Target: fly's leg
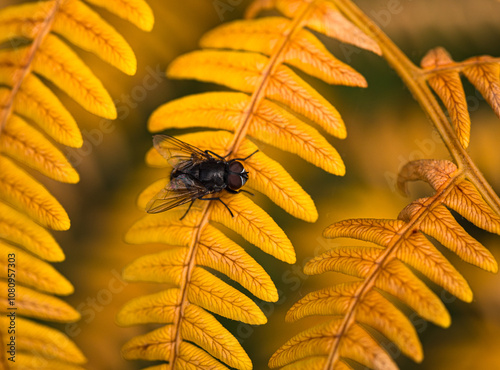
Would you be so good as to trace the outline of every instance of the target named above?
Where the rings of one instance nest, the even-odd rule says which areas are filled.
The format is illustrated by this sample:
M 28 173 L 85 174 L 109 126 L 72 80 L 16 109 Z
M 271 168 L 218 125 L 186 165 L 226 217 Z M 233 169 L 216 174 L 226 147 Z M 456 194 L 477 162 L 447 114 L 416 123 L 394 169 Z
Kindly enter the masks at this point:
M 227 155 L 223 157 L 214 152 L 209 150 L 205 150 L 205 153 L 213 155 L 217 157 L 222 160 L 223 160 L 231 154 L 233 152 L 229 152 L 229 154 L 227 154 Z
M 258 149 L 246 157 L 244 158 L 235 158 L 230 160 L 229 163 L 236 161 L 244 161 L 248 159 L 258 152 L 259 151 Z
M 184 219 L 189 212 L 195 200 L 196 199 L 192 200 L 188 208 L 182 217 L 179 219 L 180 221 Z
M 232 151 L 231 151 L 225 156 L 223 156 L 223 157 L 212 151 L 208 150 L 206 150 L 205 153 L 213 155 L 219 158 L 220 159 L 224 159 L 231 155 L 232 153 Z M 229 163 L 236 161 L 244 161 L 248 159 L 260 150 L 257 149 L 257 150 L 252 153 L 246 157 L 244 158 L 235 158 L 230 160 Z
M 211 198 L 198 198 L 198 199 L 206 201 L 215 200 L 217 200 L 221 202 L 227 209 L 231 215 L 232 218 L 234 218 L 234 215 L 228 206 L 224 203 L 220 197 L 213 197 Z

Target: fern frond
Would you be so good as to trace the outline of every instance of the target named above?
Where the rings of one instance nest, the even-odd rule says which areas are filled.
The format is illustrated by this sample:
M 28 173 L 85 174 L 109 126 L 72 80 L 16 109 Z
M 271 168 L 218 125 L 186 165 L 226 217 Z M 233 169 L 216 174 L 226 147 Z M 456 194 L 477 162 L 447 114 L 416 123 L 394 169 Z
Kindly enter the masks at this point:
M 450 326 L 450 317 L 441 301 L 405 264 L 410 266 L 463 301 L 472 302 L 472 291 L 464 278 L 424 235 L 430 236 L 455 253 L 465 261 L 492 272 L 498 272 L 498 265 L 491 253 L 460 226 L 447 208 L 453 209 L 473 223 L 490 231 L 498 233 L 500 217 L 490 208 L 452 162 L 432 160 L 419 160 L 408 163 L 401 171 L 398 180 L 399 189 L 405 190 L 407 182 L 421 180 L 428 182 L 435 190 L 435 195 L 414 201 L 401 212 L 397 220 L 357 219 L 340 221 L 327 228 L 323 235 L 328 238 L 346 237 L 374 243 L 378 247 L 340 247 L 332 249 L 309 261 L 304 268 L 304 272 L 311 275 L 334 271 L 354 276 L 362 281 L 343 284 L 309 294 L 293 306 L 287 314 L 287 320 L 292 321 L 311 315 L 341 315 L 339 327 L 332 327 L 330 332 L 323 332 L 324 337 L 319 339 L 300 334 L 278 350 L 270 360 L 270 366 L 277 367 L 312 356 L 321 355 L 327 358 L 321 368 L 330 368 L 343 359 L 355 359 L 341 349 L 350 344 L 349 331 L 358 324 L 365 324 L 375 329 L 395 343 L 405 354 L 418 362 L 422 360 L 422 350 L 413 327 L 394 304 L 381 296 L 374 288 L 386 292 L 400 300 L 422 317 L 444 327 Z M 320 342 L 323 347 L 318 352 L 312 353 L 304 349 L 311 345 L 320 347 Z M 364 365 L 373 368 L 381 368 L 374 359 Z
M 0 175 L 0 198 L 25 212 L 36 221 L 46 226 L 56 230 L 67 230 L 70 226 L 70 222 L 67 214 L 59 203 L 45 188 L 13 162 L 4 156 L 0 156 L 0 168 L 2 168 Z
M 467 148 L 470 140 L 470 126 L 471 124 L 465 95 L 462 83 L 460 79 L 460 74 L 464 75 L 484 97 L 498 116 L 500 118 L 500 82 L 498 77 L 500 72 L 500 65 L 498 59 L 488 56 L 483 56 L 470 58 L 461 62 L 455 62 L 447 52 L 442 48 L 435 48 L 428 52 L 421 62 L 425 78 L 429 84 L 438 95 L 448 110 L 450 117 L 463 148 Z
M 104 2 L 99 0 L 87 0 L 87 2 L 97 6 L 102 7 L 122 18 L 132 23 L 142 30 L 147 31 L 151 31 L 154 24 L 154 15 L 148 4 L 143 0 L 108 0 Z
M 0 137 L 0 152 L 38 171 L 46 176 L 61 182 L 72 183 L 77 183 L 79 180 L 79 176 L 62 153 L 46 138 L 38 131 L 24 121 L 21 117 L 13 115 L 2 133 Z
M 26 216 L 8 206 L 0 201 L 0 234 L 2 238 L 17 245 L 21 246 L 25 249 L 41 258 L 51 262 L 58 262 L 63 261 L 65 257 L 63 251 L 49 232 Z
M 50 137 L 61 144 L 79 148 L 83 143 L 82 136 L 74 119 L 52 90 L 41 79 L 46 79 L 90 112 L 105 118 L 114 119 L 117 115 L 113 101 L 100 81 L 73 50 L 69 43 L 92 52 L 129 75 L 136 72 L 136 59 L 130 47 L 120 34 L 95 12 L 80 0 L 53 0 L 19 4 L 0 9 L 0 41 L 4 46 L 0 51 L 0 213 L 0 268 L 4 273 L 0 279 L 1 291 L 0 310 L 2 314 L 2 328 L 5 315 L 16 308 L 16 367 L 28 369 L 82 369 L 79 365 L 86 362 L 85 357 L 66 336 L 50 328 L 22 318 L 31 317 L 41 321 L 72 322 L 80 318 L 79 312 L 54 295 L 67 295 L 73 293 L 73 285 L 45 261 L 56 262 L 64 260 L 64 253 L 49 232 L 42 225 L 53 230 L 67 230 L 71 225 L 66 212 L 56 199 L 36 180 L 14 161 L 19 162 L 57 181 L 68 183 L 79 182 L 79 175 L 58 148 L 32 124 L 36 124 Z M 144 29 L 151 29 L 153 21 L 151 10 L 142 0 L 120 0 L 107 2 L 94 0 L 90 2 L 107 8 Z M 7 284 L 12 282 L 5 277 L 12 275 L 14 270 L 16 289 L 15 299 L 7 295 Z M 1 348 L 9 341 L 2 340 Z M 0 367 L 6 367 L 3 360 Z
M 197 51 L 181 56 L 170 65 L 167 75 L 172 78 L 196 79 L 201 81 L 218 83 L 243 92 L 251 92 L 256 90 L 261 76 L 266 73 L 265 69 L 271 60 L 259 54 L 224 51 L 207 51 Z M 284 104 L 293 110 L 311 120 L 317 124 L 330 134 L 343 139 L 346 135 L 345 127 L 338 111 L 325 99 L 289 68 L 285 66 L 280 66 L 269 79 L 265 93 L 267 98 L 272 99 Z M 338 174 L 343 174 L 343 168 L 341 167 Z
M 16 345 L 18 350 L 22 353 L 37 353 L 42 354 L 44 358 L 60 361 L 62 366 L 64 362 L 79 364 L 83 364 L 86 360 L 84 356 L 75 344 L 64 334 L 59 331 L 23 318 L 16 318 L 16 324 L 21 327 L 26 334 L 17 338 Z M 4 328 L 9 326 L 6 318 L 2 317 L 0 320 Z M 34 356 L 32 364 L 40 364 L 42 361 Z
M 229 158 L 246 158 L 258 149 L 247 136 L 295 154 L 333 174 L 344 175 L 345 167 L 339 154 L 313 125 L 338 138 L 346 137 L 345 126 L 336 108 L 291 69 L 295 68 L 332 84 L 366 87 L 366 80 L 352 68 L 336 59 L 307 27 L 378 53 L 377 45 L 325 1 L 304 2 L 287 1 L 258 1 L 249 9 L 252 16 L 265 6 L 277 7 L 285 16 L 232 22 L 208 32 L 200 41 L 202 49 L 179 57 L 170 64 L 166 75 L 178 79 L 193 79 L 223 85 L 235 91 L 198 94 L 175 100 L 158 108 L 149 119 L 149 130 L 156 132 L 171 128 L 212 128 L 226 131 L 202 131 L 180 137 L 187 143 Z M 142 315 L 146 312 L 147 322 L 161 322 L 168 326 L 132 340 L 124 346 L 124 357 L 167 361 L 169 368 L 203 368 L 197 361 L 209 361 L 208 353 L 229 366 L 241 369 L 251 368 L 251 362 L 243 351 L 233 352 L 221 346 L 214 332 L 206 343 L 201 332 L 185 332 L 187 310 L 192 306 L 200 306 L 211 312 L 240 321 L 261 324 L 267 321 L 246 296 L 204 270 L 201 266 L 208 267 L 224 274 L 258 297 L 267 301 L 277 301 L 278 293 L 266 272 L 237 245 L 213 227 L 218 223 L 238 233 L 245 239 L 265 252 L 288 263 L 295 263 L 295 253 L 289 240 L 272 218 L 246 196 L 220 193 L 221 199 L 235 215 L 233 219 L 221 201 L 194 205 L 185 219 L 179 220 L 185 210 L 170 211 L 165 215 L 150 215 L 137 222 L 128 232 L 126 238 L 129 243 L 162 243 L 172 247 L 159 254 L 142 257 L 125 269 L 124 276 L 131 280 L 171 283 L 175 288 L 147 297 L 140 298 L 126 305 L 118 316 L 120 323 L 126 325 L 143 322 Z M 260 151 L 245 160 L 245 168 L 249 173 L 248 186 L 264 194 L 293 216 L 312 222 L 316 221 L 318 214 L 312 199 L 292 178 L 281 165 Z M 139 197 L 138 204 L 142 209 L 170 180 L 165 178 L 152 183 Z M 155 149 L 147 153 L 146 162 L 151 166 L 165 168 L 167 173 L 173 169 Z M 196 343 L 206 351 L 187 356 L 192 349 L 187 340 Z M 347 35 L 346 30 L 355 30 L 355 36 Z M 160 364 L 155 369 L 168 368 Z M 228 331 L 223 338 L 230 340 Z M 210 364 L 216 368 L 227 368 Z
M 83 143 L 82 136 L 74 119 L 51 90 L 42 83 L 38 78 L 33 75 L 27 76 L 17 92 L 18 97 L 13 104 L 13 110 L 16 112 L 22 112 L 23 116 L 37 123 L 37 125 L 56 141 L 64 145 L 72 147 L 81 147 Z M 0 91 L 2 106 L 7 107 L 9 99 L 11 98 L 9 89 L 2 88 Z M 2 74 L 0 72 L 0 82 L 2 78 Z M 6 128 L 9 124 L 10 120 L 6 125 Z M 13 115 L 11 119 L 17 116 Z
M 378 369 L 384 369 L 395 370 L 398 368 L 390 357 L 361 326 L 354 324 L 346 330 L 342 327 L 342 319 L 333 319 L 329 321 L 309 329 L 299 334 L 286 343 L 273 357 L 270 363 L 272 367 L 276 367 L 285 365 L 295 360 L 305 357 L 324 356 L 334 343 L 336 337 L 341 337 L 345 339 L 338 350 L 343 358 L 349 358 L 366 366 Z M 321 361 L 323 362 L 326 368 L 326 361 Z
M 95 12 L 81 1 L 77 0 L 66 0 L 61 6 L 54 20 L 54 32 L 63 36 L 73 44 L 83 49 L 91 52 L 95 54 L 105 61 L 129 75 L 135 74 L 137 66 L 136 58 L 131 48 L 121 35 Z M 135 1 L 126 0 L 122 3 L 127 4 Z
M 8 264 L 8 254 L 15 254 L 19 261 L 16 265 L 16 281 L 28 287 L 32 287 L 44 292 L 61 295 L 70 295 L 74 290 L 70 282 L 49 264 L 33 256 L 19 248 L 4 242 L 0 242 L 0 251 L 2 254 L 0 257 L 0 266 L 5 272 L 4 276 L 7 276 Z
M 332 2 L 323 0 L 318 0 L 312 5 L 308 16 L 304 21 L 307 27 L 311 29 L 327 36 L 338 40 L 373 52 L 379 55 L 381 54 L 381 50 L 378 44 L 371 38 L 346 18 Z M 248 8 L 246 14 L 246 18 L 254 18 L 260 11 L 265 10 L 277 9 L 287 17 L 293 18 L 303 4 L 303 0 L 256 0 Z
M 281 108 L 278 104 L 264 100 L 254 114 L 252 123 L 248 129 L 248 136 L 277 147 L 282 150 L 297 154 L 305 160 L 331 173 L 337 173 L 342 165 L 342 161 L 338 153 L 317 130 Z M 153 132 L 157 132 L 171 128 L 205 127 L 223 129 L 231 131 L 237 127 L 237 123 L 246 116 L 245 107 L 251 103 L 251 97 L 245 94 L 230 92 L 212 92 L 185 97 L 159 107 L 152 115 L 149 121 L 149 129 Z
M 332 55 L 310 31 L 303 29 L 291 36 L 286 52 L 281 57 L 284 62 L 328 83 L 351 86 L 367 87 L 367 83 L 363 76 L 346 64 L 341 62 Z M 233 22 L 219 27 L 208 33 L 201 39 L 200 44 L 203 48 L 228 49 L 249 51 L 263 54 L 268 56 L 272 55 L 273 49 L 283 36 L 284 32 L 291 27 L 291 20 L 281 17 L 269 17 L 261 19 Z
M 393 302 L 373 298 L 376 290 L 383 291 L 397 298 L 425 318 L 441 326 L 449 326 L 450 318 L 437 296 L 404 265 L 410 266 L 459 298 L 470 303 L 472 292 L 466 281 L 425 236 L 430 236 L 468 262 L 492 272 L 498 272 L 498 265 L 491 253 L 460 226 L 447 208 L 453 209 L 478 227 L 499 234 L 500 200 L 470 157 L 466 149 L 470 140 L 470 120 L 460 74 L 464 75 L 484 96 L 498 116 L 499 111 L 499 59 L 487 56 L 470 58 L 462 62 L 454 62 L 444 49 L 438 48 L 430 51 L 424 58 L 420 69 L 350 0 L 333 0 L 327 8 L 331 17 L 337 10 L 362 30 L 379 45 L 383 56 L 407 86 L 441 136 L 455 163 L 447 161 L 424 160 L 408 163 L 400 172 L 398 183 L 401 190 L 405 190 L 407 181 L 424 180 L 434 188 L 434 195 L 414 201 L 401 212 L 397 220 L 355 219 L 337 222 L 325 230 L 324 236 L 328 238 L 346 237 L 371 242 L 377 246 L 341 247 L 333 249 L 311 260 L 304 268 L 306 273 L 313 274 L 334 271 L 354 276 L 356 281 L 311 293 L 293 306 L 287 317 L 290 321 L 316 314 L 342 317 L 300 333 L 275 352 L 269 363 L 272 367 L 319 369 L 345 368 L 346 361 L 354 360 L 374 369 L 398 368 L 392 363 L 379 361 L 387 356 L 381 345 L 374 343 L 363 351 L 370 352 L 375 346 L 382 354 L 378 357 L 359 359 L 356 353 L 345 352 L 346 346 L 355 346 L 348 333 L 359 325 L 370 326 L 395 343 L 403 353 L 418 362 L 422 360 L 422 351 L 414 330 Z M 301 1 L 261 0 L 256 2 L 250 14 L 276 6 L 284 12 L 300 5 Z M 429 86 L 437 93 L 449 113 L 448 119 Z M 373 306 L 368 314 L 364 302 L 369 298 Z

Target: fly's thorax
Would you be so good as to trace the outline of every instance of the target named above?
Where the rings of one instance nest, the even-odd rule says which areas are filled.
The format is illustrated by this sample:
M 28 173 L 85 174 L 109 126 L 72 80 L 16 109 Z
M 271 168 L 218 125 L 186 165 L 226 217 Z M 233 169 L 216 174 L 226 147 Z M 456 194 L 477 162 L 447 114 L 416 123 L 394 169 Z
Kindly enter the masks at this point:
M 217 160 L 208 160 L 199 164 L 199 168 L 198 179 L 201 183 L 209 189 L 215 191 L 220 191 L 226 187 L 225 179 L 226 163 L 225 161 Z

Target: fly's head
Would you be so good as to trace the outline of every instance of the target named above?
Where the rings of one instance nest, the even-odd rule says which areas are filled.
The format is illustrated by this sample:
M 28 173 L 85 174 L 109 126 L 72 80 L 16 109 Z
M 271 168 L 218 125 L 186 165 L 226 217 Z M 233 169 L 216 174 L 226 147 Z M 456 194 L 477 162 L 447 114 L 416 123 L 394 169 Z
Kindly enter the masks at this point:
M 245 170 L 242 163 L 238 161 L 232 161 L 228 163 L 227 172 L 227 185 L 231 190 L 236 191 L 244 185 L 248 179 L 248 174 Z

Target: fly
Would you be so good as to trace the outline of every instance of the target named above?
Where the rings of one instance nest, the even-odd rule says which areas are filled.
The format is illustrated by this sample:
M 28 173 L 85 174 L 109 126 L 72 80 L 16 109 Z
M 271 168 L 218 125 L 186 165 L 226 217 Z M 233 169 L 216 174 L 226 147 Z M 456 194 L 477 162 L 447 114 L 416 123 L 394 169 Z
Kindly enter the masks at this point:
M 173 167 L 168 184 L 147 204 L 146 209 L 147 213 L 157 213 L 166 211 L 187 203 L 191 202 L 186 212 L 181 218 L 181 220 L 185 217 L 196 199 L 208 201 L 218 200 L 225 206 L 233 217 L 233 213 L 217 194 L 224 190 L 230 193 L 236 194 L 243 191 L 252 194 L 245 190 L 239 190 L 248 180 L 248 173 L 244 168 L 242 162 L 254 155 L 257 151 L 244 158 L 238 158 L 226 160 L 227 156 L 223 157 L 209 150 L 204 151 L 169 135 L 155 135 L 153 139 L 154 147 L 169 163 Z M 216 195 L 206 197 L 212 194 Z

